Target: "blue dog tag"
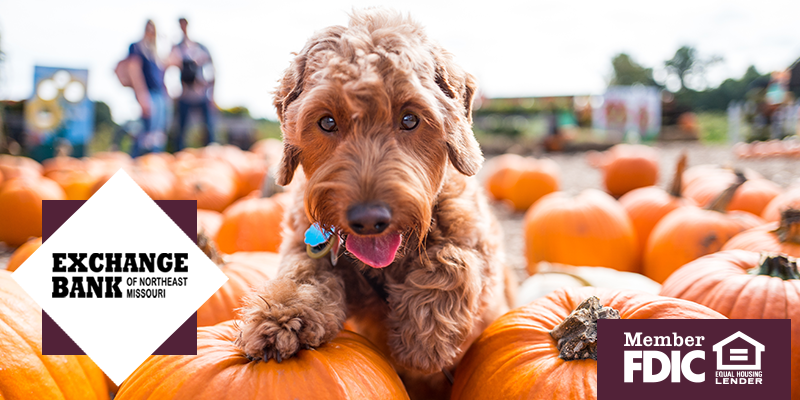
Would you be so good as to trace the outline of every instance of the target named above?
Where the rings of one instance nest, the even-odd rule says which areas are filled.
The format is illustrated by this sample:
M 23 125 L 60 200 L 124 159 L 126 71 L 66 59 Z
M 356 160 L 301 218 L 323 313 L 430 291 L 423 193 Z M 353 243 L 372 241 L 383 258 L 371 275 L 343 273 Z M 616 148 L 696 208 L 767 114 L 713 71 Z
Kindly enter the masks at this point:
M 320 227 L 318 223 L 314 223 L 305 233 L 305 244 L 306 244 L 312 247 L 318 246 L 328 241 L 331 235 L 330 232 L 323 231 Z

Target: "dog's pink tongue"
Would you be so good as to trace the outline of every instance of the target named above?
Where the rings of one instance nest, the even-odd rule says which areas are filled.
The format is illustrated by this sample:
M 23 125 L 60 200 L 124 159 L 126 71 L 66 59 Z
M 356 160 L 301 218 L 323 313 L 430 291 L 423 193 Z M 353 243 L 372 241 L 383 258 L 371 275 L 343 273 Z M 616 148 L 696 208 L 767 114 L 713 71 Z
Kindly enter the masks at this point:
M 392 263 L 402 240 L 401 234 L 397 233 L 387 235 L 383 235 L 379 237 L 373 237 L 350 235 L 346 241 L 346 249 L 364 263 L 374 268 L 382 268 L 387 266 Z

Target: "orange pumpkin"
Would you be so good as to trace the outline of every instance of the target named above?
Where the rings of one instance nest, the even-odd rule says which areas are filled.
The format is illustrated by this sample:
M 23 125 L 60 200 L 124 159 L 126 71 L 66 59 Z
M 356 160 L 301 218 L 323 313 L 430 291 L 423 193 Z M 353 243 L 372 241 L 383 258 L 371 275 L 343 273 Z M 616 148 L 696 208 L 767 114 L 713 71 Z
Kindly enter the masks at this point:
M 685 112 L 679 115 L 677 122 L 679 129 L 687 133 L 690 133 L 694 138 L 698 137 L 700 131 L 697 116 L 694 112 Z
M 144 168 L 158 170 L 166 170 L 170 169 L 172 164 L 175 160 L 175 156 L 168 153 L 162 152 L 160 153 L 150 153 L 137 157 L 134 161 L 136 165 Z
M 143 190 L 152 200 L 171 200 L 175 199 L 174 193 L 175 191 L 175 176 L 169 171 L 164 170 L 158 171 L 145 168 L 135 167 L 123 167 L 128 174 Z M 91 191 L 92 194 L 96 193 L 118 170 L 114 170 L 96 181 Z
M 686 162 L 685 152 L 679 159 L 671 188 L 669 192 L 655 186 L 651 186 L 635 189 L 625 194 L 619 198 L 619 202 L 624 208 L 631 220 L 637 236 L 639 254 L 643 255 L 647 241 L 655 225 L 667 214 L 680 207 L 695 204 L 693 200 L 682 197 L 682 177 Z
M 509 189 L 507 186 L 505 177 L 513 170 L 525 162 L 525 158 L 516 154 L 507 153 L 496 157 L 489 160 L 486 165 L 487 177 L 485 184 L 487 190 L 494 200 L 503 200 L 507 198 Z
M 201 149 L 187 149 L 196 157 L 205 160 L 214 160 L 226 163 L 230 168 L 233 173 L 233 180 L 236 187 L 236 193 L 235 198 L 239 198 L 247 195 L 254 190 L 258 190 L 261 186 L 267 172 L 268 164 L 266 158 L 262 155 L 258 155 L 243 151 L 236 146 L 212 144 Z
M 695 184 L 697 182 L 711 182 L 720 179 L 727 179 L 731 182 L 735 182 L 736 173 L 731 168 L 724 168 L 717 165 L 709 164 L 701 164 L 686 169 L 683 176 L 684 191 L 690 186 Z M 762 175 L 750 169 L 745 169 L 740 171 L 746 178 L 751 180 L 756 179 L 763 179 Z M 720 192 L 726 188 L 730 183 L 725 185 Z M 735 179 L 730 179 L 731 175 Z
M 83 161 L 80 159 L 64 156 L 55 156 L 57 157 L 50 158 L 43 161 L 42 166 L 42 174 L 45 176 L 55 171 L 61 171 L 66 170 L 79 169 L 83 168 Z
M 106 386 L 103 372 L 86 356 L 64 356 L 42 355 L 41 308 L 14 282 L 9 271 L 0 271 L 0 339 L 0 395 L 4 399 L 31 399 L 100 400 L 109 399 L 109 392 Z
M 209 326 L 237 318 L 237 309 L 244 305 L 243 297 L 251 292 L 251 288 L 260 285 L 276 275 L 280 258 L 277 253 L 263 253 L 258 260 L 254 262 L 252 257 L 246 260 L 250 262 L 237 262 L 232 259 L 223 260 L 218 253 L 215 246 L 204 233 L 199 233 L 198 238 L 198 245 L 220 268 L 224 274 L 228 277 L 228 281 L 213 294 L 197 311 L 197 326 Z
M 255 266 L 231 262 L 225 263 L 219 267 L 229 280 L 203 304 L 197 311 L 197 327 L 209 326 L 237 318 L 237 309 L 244 305 L 243 297 L 249 293 L 253 287 L 259 286 L 268 280 L 275 277 L 277 272 L 279 256 L 275 253 L 269 253 L 274 255 L 274 261 L 270 264 Z
M 44 161 L 43 166 L 44 175 L 59 184 L 64 190 L 68 200 L 88 200 L 92 193 L 92 190 L 99 177 L 87 171 L 86 166 L 86 161 L 70 157 L 58 156 Z
M 800 398 L 800 274 L 795 260 L 791 260 L 782 255 L 762 256 L 755 252 L 740 250 L 730 250 L 709 255 L 698 259 L 682 267 L 666 280 L 662 288 L 661 295 L 693 301 L 711 308 L 732 319 L 791 319 L 791 338 L 792 399 Z
M 764 220 L 768 222 L 776 222 L 780 220 L 782 212 L 789 208 L 800 209 L 800 187 L 794 187 L 772 199 L 764 209 L 761 215 Z
M 559 177 L 560 173 L 558 165 L 550 159 L 543 159 L 523 158 L 521 163 L 514 165 L 509 164 L 499 171 L 500 175 L 497 179 L 502 179 L 500 186 L 500 194 L 504 195 L 503 200 L 507 200 L 517 211 L 525 211 L 544 195 L 557 191 L 559 187 Z
M 34 238 L 25 243 L 15 250 L 15 251 L 11 256 L 6 267 L 9 272 L 13 272 L 27 260 L 42 244 L 42 237 L 37 237 L 39 238 Z
M 708 308 L 691 302 L 634 291 L 586 288 L 560 288 L 547 296 L 503 315 L 490 325 L 472 345 L 457 368 L 450 400 L 579 399 L 597 399 L 597 318 L 636 319 L 725 319 L 722 315 Z M 578 308 L 592 317 L 587 319 L 574 312 Z M 581 349 L 577 354 L 575 348 Z
M 760 252 L 760 251 L 780 253 L 795 257 L 800 257 L 800 210 L 788 209 L 783 212 L 781 223 L 775 222 L 750 229 L 739 234 L 730 239 L 721 249 L 726 250 L 739 249 Z
M 608 193 L 617 198 L 634 189 L 643 187 L 652 186 L 657 183 L 659 174 L 658 153 L 656 149 L 645 145 L 638 145 L 620 144 L 614 146 L 603 154 L 601 158 L 590 160 L 590 164 L 596 164 L 603 171 L 603 181 Z
M 120 151 L 110 151 L 106 152 L 99 152 L 93 154 L 92 158 L 98 160 L 112 164 L 119 165 L 124 165 L 128 166 L 133 164 L 133 158 L 128 154 L 124 152 Z
M 111 395 L 116 395 L 117 392 L 119 388 L 119 386 L 111 380 L 108 376 L 104 374 L 106 385 Z
M 783 192 L 783 189 L 775 183 L 766 179 L 749 180 L 739 189 L 729 205 L 728 210 L 737 210 L 746 211 L 756 215 L 761 215 L 764 209 L 772 200 Z
M 593 189 L 587 189 L 575 198 L 568 197 L 565 193 L 557 192 L 544 196 L 526 213 L 524 221 L 526 251 L 528 270 L 531 274 L 535 273 L 535 265 L 541 261 L 580 266 L 601 266 L 629 272 L 638 272 L 637 262 L 638 258 L 636 236 L 630 219 L 621 205 L 607 194 Z
M 32 159 L 26 157 L 14 156 L 4 154 L 0 154 L 0 173 L 2 173 L 4 180 L 9 180 L 17 178 L 35 178 L 41 176 L 43 168 L 41 164 Z
M 737 191 L 726 209 L 730 211 L 736 210 L 749 212 L 756 215 L 761 215 L 768 203 L 782 192 L 780 186 L 755 174 L 745 173 L 748 179 Z M 701 207 L 705 207 L 727 188 L 737 180 L 736 174 L 730 170 L 712 167 L 707 167 L 704 173 L 692 178 L 691 183 L 686 185 L 684 192 L 685 196 L 692 199 Z
M 198 209 L 205 209 L 222 212 L 236 199 L 237 186 L 233 172 L 226 164 L 220 161 L 196 159 L 192 161 L 178 161 L 176 172 L 177 182 L 174 193 L 177 200 L 196 200 Z
M 197 356 L 150 356 L 121 386 L 114 400 L 133 400 L 164 399 L 185 400 L 250 399 L 312 399 L 316 400 L 341 399 L 409 399 L 398 375 L 377 348 L 362 337 L 349 331 L 342 331 L 336 339 L 313 350 L 301 350 L 294 356 L 279 363 L 274 360 L 267 361 L 251 360 L 234 344 L 239 332 L 232 320 L 215 326 L 198 328 Z
M 223 257 L 226 263 L 233 263 L 265 269 L 265 267 L 270 278 L 276 276 L 277 271 L 276 267 L 279 265 L 280 258 L 277 252 L 257 251 L 251 252 L 243 251 L 230 254 L 228 254 Z
M 216 211 L 199 209 L 197 211 L 197 227 L 198 233 L 203 232 L 211 238 L 215 237 L 222 223 L 222 214 Z
M 131 161 L 127 162 L 120 159 L 106 159 L 84 158 L 83 161 L 84 170 L 97 180 L 104 179 L 103 182 L 104 182 L 120 169 L 125 168 L 129 170 L 133 165 Z
M 30 237 L 42 237 L 42 200 L 62 200 L 66 197 L 62 188 L 56 182 L 44 177 L 35 178 L 26 178 L 12 179 L 4 183 L 0 190 L 0 236 L 0 240 L 10 246 L 17 246 L 26 242 Z
M 280 161 L 284 148 L 283 144 L 280 140 L 272 138 L 267 138 L 256 141 L 250 148 L 249 151 L 256 154 L 266 156 L 270 166 L 275 165 Z
M 266 198 L 260 197 L 260 192 L 254 192 L 250 196 L 240 199 L 223 212 L 223 220 L 215 239 L 216 244 L 222 252 L 230 254 L 241 251 L 262 251 L 277 252 L 282 240 L 281 225 L 288 200 L 288 194 L 282 193 Z
M 75 169 L 53 170 L 45 175 L 60 185 L 65 192 L 67 200 L 88 200 L 97 181 L 97 179 L 82 168 Z
M 247 195 L 253 191 L 261 189 L 267 176 L 268 170 L 270 166 L 269 161 L 267 158 L 261 155 L 248 152 L 242 152 L 242 156 L 246 159 L 245 167 L 241 173 L 241 180 L 238 193 L 236 194 L 240 197 Z
M 736 234 L 764 223 L 758 216 L 742 211 L 725 211 L 730 200 L 738 188 L 744 181 L 744 177 L 740 175 L 740 181 L 732 185 L 705 209 L 689 206 L 679 208 L 671 212 L 656 224 L 648 240 L 644 255 L 643 274 L 660 283 L 664 282 L 670 274 L 685 264 L 702 256 L 719 251 L 726 242 Z

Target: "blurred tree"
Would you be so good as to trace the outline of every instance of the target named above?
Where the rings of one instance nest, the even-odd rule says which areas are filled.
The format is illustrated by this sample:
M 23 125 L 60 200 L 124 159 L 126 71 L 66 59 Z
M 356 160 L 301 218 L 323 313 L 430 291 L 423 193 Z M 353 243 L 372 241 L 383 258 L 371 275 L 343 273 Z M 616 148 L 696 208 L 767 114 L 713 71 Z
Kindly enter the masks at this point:
M 256 139 L 272 138 L 281 139 L 282 135 L 279 122 L 264 118 L 256 120 L 257 132 Z
M 116 129 L 118 126 L 113 120 L 110 108 L 107 104 L 102 101 L 95 101 L 95 119 L 94 123 L 96 129 L 104 125 L 108 125 L 108 126 Z
M 712 65 L 721 62 L 722 58 L 718 56 L 712 56 L 707 59 L 703 59 L 699 58 L 697 50 L 690 46 L 682 46 L 676 52 L 672 59 L 665 61 L 665 66 L 669 72 L 673 73 L 680 79 L 681 89 L 687 89 L 687 79 L 691 76 L 700 79 L 703 83 L 705 80 L 705 73 L 707 68 Z M 699 89 L 698 87 L 690 89 Z
M 636 63 L 627 53 L 620 53 L 612 58 L 613 73 L 608 86 L 624 86 L 631 85 L 638 83 L 649 86 L 660 86 L 653 80 L 653 72 L 652 68 L 646 68 Z
M 120 126 L 113 121 L 111 111 L 108 105 L 102 101 L 95 101 L 95 110 L 94 133 L 89 145 L 88 153 L 91 154 L 102 151 L 115 150 L 120 150 L 114 147 L 115 135 L 122 132 Z
M 249 117 L 250 115 L 249 111 L 246 107 L 242 106 L 236 106 L 229 109 L 220 108 L 220 113 L 225 116 L 234 116 Z
M 722 82 L 718 87 L 704 90 L 705 91 L 696 91 L 689 89 L 685 89 L 675 94 L 675 98 L 678 103 L 699 111 L 711 110 L 722 111 L 726 110 L 731 101 L 748 100 L 748 95 L 762 87 L 765 87 L 769 79 L 770 74 L 761 74 L 754 66 L 750 66 L 740 79 L 729 78 Z

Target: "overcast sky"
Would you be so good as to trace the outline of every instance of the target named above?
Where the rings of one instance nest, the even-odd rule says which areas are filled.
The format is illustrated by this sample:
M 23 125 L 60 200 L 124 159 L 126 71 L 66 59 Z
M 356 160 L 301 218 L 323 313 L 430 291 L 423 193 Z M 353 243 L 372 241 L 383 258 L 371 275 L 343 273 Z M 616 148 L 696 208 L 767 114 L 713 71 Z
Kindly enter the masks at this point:
M 353 8 L 380 5 L 407 12 L 427 27 L 428 34 L 457 56 L 458 62 L 477 77 L 482 91 L 489 97 L 496 97 L 602 93 L 610 73 L 610 57 L 625 51 L 641 64 L 659 68 L 682 44 L 694 45 L 703 56 L 720 55 L 725 61 L 709 71 L 709 81 L 713 86 L 728 77 L 740 77 L 751 63 L 762 72 L 785 68 L 800 56 L 799 24 L 800 1 L 671 0 L 667 1 L 632 0 L 510 1 L 505 0 L 446 2 L 431 0 L 384 1 L 346 1 L 330 0 L 285 2 L 267 1 L 118 1 L 106 0 L 72 1 L 0 0 L 0 47 L 6 54 L 0 77 L 0 98 L 21 99 L 31 96 L 34 64 L 90 69 L 89 97 L 109 103 L 116 121 L 138 118 L 139 112 L 131 89 L 122 88 L 113 72 L 116 63 L 126 55 L 129 44 L 140 39 L 148 17 L 157 24 L 162 49 L 167 49 L 181 38 L 177 20 L 181 16 L 188 18 L 190 36 L 210 48 L 217 71 L 216 100 L 221 107 L 246 106 L 254 116 L 274 118 L 270 94 L 294 51 L 299 51 L 309 36 L 321 27 L 347 23 L 347 13 Z

